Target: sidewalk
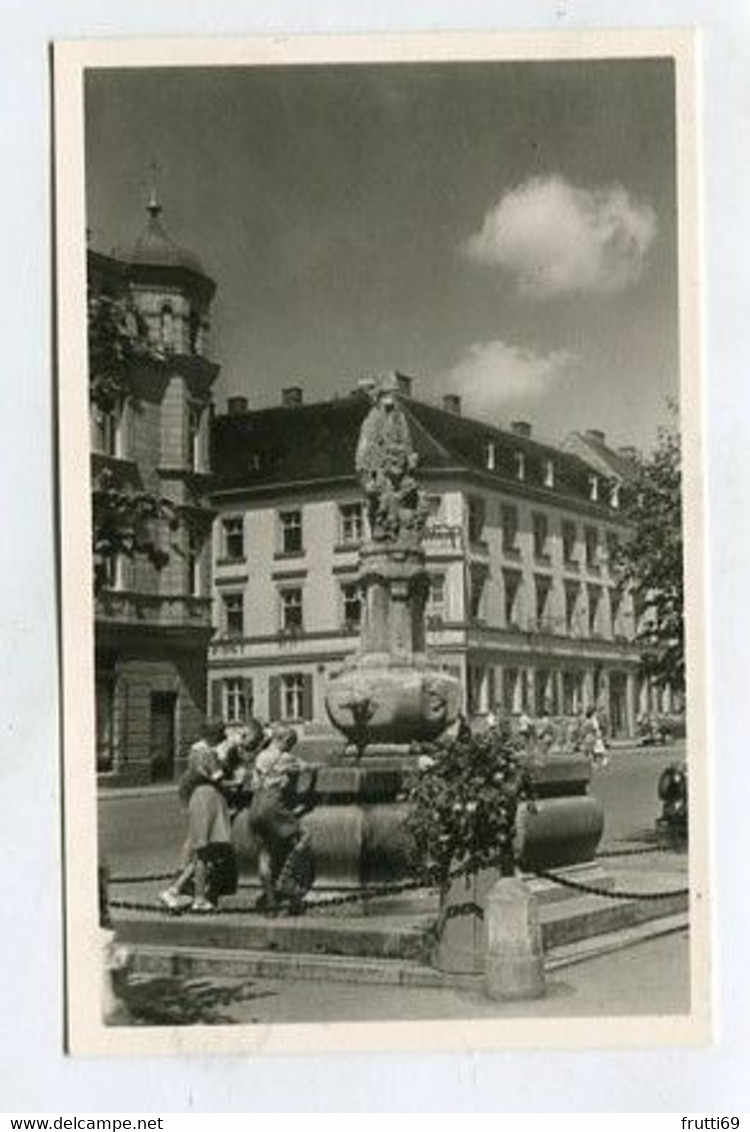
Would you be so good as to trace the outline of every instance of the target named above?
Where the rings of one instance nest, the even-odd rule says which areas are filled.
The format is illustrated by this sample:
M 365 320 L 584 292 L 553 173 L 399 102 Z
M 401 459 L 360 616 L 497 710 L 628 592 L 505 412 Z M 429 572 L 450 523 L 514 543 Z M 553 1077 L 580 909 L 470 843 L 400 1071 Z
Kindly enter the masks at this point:
M 548 992 L 545 998 L 528 1002 L 500 1003 L 486 999 L 480 989 L 432 988 L 281 980 L 263 977 L 253 978 L 194 977 L 139 975 L 132 978 L 128 997 L 134 1024 L 159 1025 L 401 1021 L 448 1019 L 529 1018 L 686 1014 L 690 1007 L 689 946 L 686 930 L 548 973 Z

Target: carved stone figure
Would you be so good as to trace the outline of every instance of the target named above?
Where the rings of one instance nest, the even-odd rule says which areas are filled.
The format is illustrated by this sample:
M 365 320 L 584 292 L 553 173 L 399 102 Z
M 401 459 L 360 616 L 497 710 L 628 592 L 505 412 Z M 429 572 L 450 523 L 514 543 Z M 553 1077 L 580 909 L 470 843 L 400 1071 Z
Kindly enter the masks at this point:
M 373 383 L 370 389 L 372 407 L 362 426 L 356 453 L 356 469 L 365 494 L 372 540 L 376 542 L 418 542 L 423 534 L 428 512 L 425 496 L 413 474 L 417 461 L 406 417 L 396 398 L 397 381 L 395 375 L 388 374 Z

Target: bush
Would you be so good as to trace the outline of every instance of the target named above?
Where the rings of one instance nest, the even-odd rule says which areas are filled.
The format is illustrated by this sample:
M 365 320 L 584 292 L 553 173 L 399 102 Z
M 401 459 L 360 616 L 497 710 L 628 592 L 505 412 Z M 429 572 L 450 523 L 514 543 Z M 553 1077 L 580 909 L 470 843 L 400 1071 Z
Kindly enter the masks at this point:
M 524 744 L 511 733 L 509 723 L 502 721 L 482 734 L 474 735 L 464 726 L 455 738 L 419 746 L 416 772 L 409 789 L 410 814 L 406 821 L 412 842 L 414 872 L 424 881 L 447 889 L 451 874 L 456 868 L 471 874 L 492 862 L 498 864 L 504 876 L 515 873 L 514 842 L 518 802 L 531 797 L 530 782 L 519 760 Z

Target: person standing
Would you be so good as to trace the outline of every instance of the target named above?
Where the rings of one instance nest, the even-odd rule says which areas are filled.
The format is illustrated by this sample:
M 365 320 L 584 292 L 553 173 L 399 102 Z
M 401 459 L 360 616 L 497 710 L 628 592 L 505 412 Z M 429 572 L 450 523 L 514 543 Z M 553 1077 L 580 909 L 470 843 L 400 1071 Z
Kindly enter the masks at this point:
M 180 910 L 182 896 L 192 888 L 193 896 L 190 911 L 203 913 L 216 911 L 219 896 L 236 892 L 237 868 L 231 835 L 231 822 L 227 802 L 220 788 L 223 775 L 218 749 L 225 739 L 225 725 L 218 721 L 207 721 L 200 740 L 193 745 L 189 753 L 187 769 L 180 783 L 180 796 L 188 811 L 188 833 L 181 870 L 174 883 L 160 895 L 161 902 L 172 911 Z

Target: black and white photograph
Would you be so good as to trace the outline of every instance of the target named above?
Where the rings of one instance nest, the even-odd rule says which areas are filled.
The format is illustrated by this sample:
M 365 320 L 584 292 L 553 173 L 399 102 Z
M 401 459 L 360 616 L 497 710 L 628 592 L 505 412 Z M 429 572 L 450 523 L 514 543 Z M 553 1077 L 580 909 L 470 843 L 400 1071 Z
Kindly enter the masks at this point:
M 710 1033 L 708 761 L 705 738 L 702 447 L 694 45 L 690 32 L 597 34 L 259 41 L 60 43 L 55 48 L 55 100 L 60 547 L 64 721 L 65 882 L 68 1045 L 76 1052 L 283 1048 L 451 1045 L 600 1045 L 707 1041 Z

